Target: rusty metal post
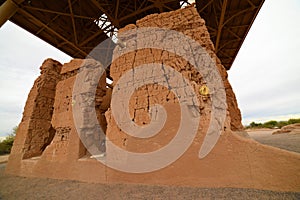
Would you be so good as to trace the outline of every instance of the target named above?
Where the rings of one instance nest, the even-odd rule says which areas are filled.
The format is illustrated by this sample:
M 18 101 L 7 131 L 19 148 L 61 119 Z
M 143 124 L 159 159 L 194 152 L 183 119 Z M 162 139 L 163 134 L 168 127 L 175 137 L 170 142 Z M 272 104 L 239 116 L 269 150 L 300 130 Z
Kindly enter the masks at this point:
M 1 29 L 2 25 L 14 15 L 18 9 L 18 4 L 22 2 L 24 0 L 17 0 L 16 2 L 12 0 L 7 0 L 1 5 L 0 10 L 0 27 Z

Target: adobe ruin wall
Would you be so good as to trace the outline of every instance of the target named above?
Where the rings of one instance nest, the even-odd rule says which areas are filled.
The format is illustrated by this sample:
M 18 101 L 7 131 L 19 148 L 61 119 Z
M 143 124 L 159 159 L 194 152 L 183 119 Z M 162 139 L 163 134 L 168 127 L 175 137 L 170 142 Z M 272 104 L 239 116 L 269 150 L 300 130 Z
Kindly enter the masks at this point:
M 228 187 L 266 189 L 284 191 L 299 191 L 300 179 L 300 158 L 298 154 L 262 145 L 250 139 L 242 138 L 231 131 L 242 129 L 241 116 L 234 94 L 228 80 L 226 71 L 214 52 L 214 47 L 211 41 L 204 21 L 193 6 L 166 13 L 150 15 L 140 20 L 134 25 L 129 25 L 119 31 L 120 37 L 126 44 L 126 34 L 122 36 L 122 32 L 142 27 L 158 27 L 172 29 L 187 35 L 200 43 L 214 60 L 222 78 L 226 92 L 226 100 L 228 107 L 223 131 L 217 143 L 211 152 L 204 159 L 199 159 L 198 154 L 209 125 L 211 110 L 211 101 L 210 94 L 202 95 L 199 91 L 202 86 L 206 84 L 201 75 L 185 60 L 169 52 L 157 49 L 146 49 L 133 52 L 121 56 L 112 63 L 110 71 L 114 86 L 127 71 L 146 63 L 153 62 L 167 65 L 179 72 L 190 82 L 196 94 L 200 104 L 199 108 L 201 116 L 196 136 L 191 145 L 183 155 L 173 163 L 159 170 L 147 173 L 138 174 L 119 171 L 113 169 L 92 158 L 87 149 L 96 149 L 107 152 L 103 159 L 111 158 L 110 149 L 103 148 L 103 136 L 96 131 L 101 127 L 106 133 L 107 139 L 127 151 L 145 152 L 157 150 L 167 144 L 172 138 L 178 129 L 180 110 L 175 94 L 156 84 L 149 84 L 141 87 L 132 94 L 128 107 L 132 120 L 139 125 L 143 126 L 149 123 L 148 109 L 154 104 L 162 104 L 169 115 L 164 128 L 158 134 L 146 141 L 127 135 L 117 126 L 110 108 L 110 102 L 112 91 L 105 83 L 105 74 L 100 78 L 97 88 L 96 96 L 92 98 L 96 109 L 97 121 L 83 121 L 80 127 L 84 134 L 80 135 L 74 123 L 73 114 L 73 107 L 79 102 L 73 102 L 73 92 L 76 75 L 81 74 L 89 80 L 89 69 L 101 66 L 97 61 L 75 59 L 63 65 L 48 58 L 41 67 L 41 73 L 29 94 L 13 148 L 6 169 L 6 173 L 29 177 L 43 177 L 105 183 L 126 183 L 205 187 Z M 82 114 L 90 116 L 91 110 L 82 106 Z M 86 98 L 90 100 L 89 94 L 78 93 L 79 98 Z M 119 49 L 115 48 L 114 55 L 118 54 Z

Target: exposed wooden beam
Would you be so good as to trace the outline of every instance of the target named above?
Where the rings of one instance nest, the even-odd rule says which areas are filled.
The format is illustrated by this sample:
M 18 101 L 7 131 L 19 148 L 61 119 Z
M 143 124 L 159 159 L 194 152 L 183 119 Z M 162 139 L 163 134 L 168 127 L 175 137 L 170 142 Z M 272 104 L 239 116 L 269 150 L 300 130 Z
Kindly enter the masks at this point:
M 215 47 L 216 52 L 218 51 L 220 39 L 223 26 L 223 22 L 224 22 L 225 15 L 227 4 L 227 0 L 223 0 L 221 13 L 219 22 L 218 27 L 216 42 Z
M 78 42 L 77 35 L 75 22 L 73 12 L 71 0 L 68 0 L 68 3 L 71 16 L 72 26 L 73 30 L 74 38 L 75 45 L 78 45 Z
M 32 20 L 37 25 L 44 27 L 46 29 L 54 35 L 61 39 L 62 40 L 67 43 L 75 49 L 83 54 L 83 56 L 87 56 L 87 53 L 83 51 L 77 46 L 70 41 L 68 40 L 64 37 L 51 28 L 35 17 L 26 11 L 22 9 L 19 9 L 18 12 L 19 13 L 28 18 Z

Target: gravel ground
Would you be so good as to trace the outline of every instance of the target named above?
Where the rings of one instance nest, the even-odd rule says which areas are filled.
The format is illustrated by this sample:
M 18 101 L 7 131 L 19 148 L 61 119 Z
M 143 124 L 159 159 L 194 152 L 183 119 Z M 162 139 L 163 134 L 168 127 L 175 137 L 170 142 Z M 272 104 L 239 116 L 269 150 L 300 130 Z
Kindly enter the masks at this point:
M 9 155 L 1 155 L 0 158 L 0 164 L 5 163 L 9 160 L 8 159 Z
M 125 200 L 146 199 L 156 200 L 175 199 L 233 199 L 259 199 L 263 200 L 276 199 L 287 199 L 300 200 L 300 193 L 267 191 L 263 190 L 227 188 L 204 188 L 182 187 L 156 186 L 114 184 L 95 184 L 66 180 L 67 181 L 60 180 L 37 178 L 27 178 L 8 175 L 3 175 L 5 164 L 0 164 L 0 199 L 9 200 L 40 199 L 53 199 L 57 200 L 62 199 L 83 199 L 87 200 L 91 199 L 108 200 L 116 200 L 121 199 Z
M 248 131 L 249 136 L 255 140 L 263 144 L 272 146 L 294 152 L 300 153 L 300 134 L 287 134 L 289 133 L 276 134 L 272 135 L 273 132 L 277 130 L 258 130 L 256 131 Z

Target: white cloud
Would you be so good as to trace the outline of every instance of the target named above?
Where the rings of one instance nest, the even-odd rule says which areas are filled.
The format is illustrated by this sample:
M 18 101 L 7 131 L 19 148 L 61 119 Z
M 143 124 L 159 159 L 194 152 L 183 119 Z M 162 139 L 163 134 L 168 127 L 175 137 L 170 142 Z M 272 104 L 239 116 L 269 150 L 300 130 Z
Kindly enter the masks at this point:
M 1 70 L 0 79 L 0 92 L 1 90 L 0 107 L 1 118 L 0 123 L 0 136 L 8 133 L 12 131 L 12 128 L 19 124 L 28 94 L 32 86 L 34 81 L 39 75 L 39 68 L 45 59 L 50 57 L 63 63 L 65 62 L 69 62 L 71 58 L 33 35 L 10 22 L 6 22 L 0 29 L 0 72 Z
M 290 1 L 270 0 L 265 2 L 252 27 L 229 73 L 229 78 L 235 91 L 242 114 L 245 122 L 250 119 L 261 118 L 271 118 L 276 116 L 296 113 L 300 113 L 300 92 L 299 88 L 300 74 L 300 65 L 298 61 L 300 49 L 300 28 L 296 19 L 300 19 L 300 2 L 295 0 Z

